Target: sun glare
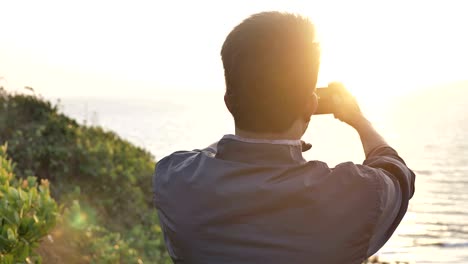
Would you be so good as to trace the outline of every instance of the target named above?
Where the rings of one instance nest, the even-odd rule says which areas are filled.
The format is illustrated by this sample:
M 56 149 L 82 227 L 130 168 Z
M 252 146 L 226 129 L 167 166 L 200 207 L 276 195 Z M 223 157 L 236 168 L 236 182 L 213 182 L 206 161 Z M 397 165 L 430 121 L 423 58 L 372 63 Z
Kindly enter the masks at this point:
M 323 3 L 320 7 L 321 12 L 307 14 L 316 22 L 322 49 L 322 61 L 319 79 L 320 86 L 335 80 L 343 82 L 362 102 L 369 102 L 378 97 L 388 97 L 405 95 L 409 92 L 431 85 L 459 80 L 467 79 L 468 75 L 464 70 L 468 69 L 468 39 L 463 32 L 468 20 L 462 13 L 464 3 L 455 1 L 451 2 L 418 1 L 408 2 L 389 2 L 385 4 L 372 2 L 353 1 L 339 4 L 340 8 L 334 3 L 328 4 Z M 311 5 L 310 10 L 317 6 Z
M 316 25 L 323 52 L 319 84 L 323 85 L 331 81 L 343 81 L 353 93 L 365 101 L 380 96 L 401 95 L 423 86 L 468 78 L 465 72 L 468 67 L 468 41 L 464 28 L 468 23 L 463 1 L 395 1 L 388 2 L 372 1 L 290 1 L 218 2 L 200 0 L 192 3 L 186 2 L 183 9 L 177 4 L 169 2 L 105 2 L 85 1 L 71 5 L 63 2 L 48 1 L 37 3 L 32 1 L 28 9 L 18 2 L 12 1 L 2 7 L 0 23 L 7 25 L 0 37 L 0 75 L 9 86 L 29 86 L 40 89 L 44 95 L 126 95 L 135 93 L 156 95 L 155 87 L 168 90 L 175 88 L 196 90 L 202 88 L 219 89 L 225 87 L 219 54 L 219 50 L 228 32 L 247 16 L 258 12 L 271 10 L 290 11 L 309 16 Z

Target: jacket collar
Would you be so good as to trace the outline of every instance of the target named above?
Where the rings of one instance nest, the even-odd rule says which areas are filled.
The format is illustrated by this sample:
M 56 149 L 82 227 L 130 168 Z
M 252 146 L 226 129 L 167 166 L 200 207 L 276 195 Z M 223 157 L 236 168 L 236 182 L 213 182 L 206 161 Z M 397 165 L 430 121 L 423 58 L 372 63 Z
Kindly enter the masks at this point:
M 279 140 L 257 139 L 245 138 L 234 135 L 226 135 L 217 143 L 217 151 L 216 158 L 233 161 L 256 164 L 256 163 L 267 164 L 278 164 L 305 163 L 302 153 L 301 140 Z

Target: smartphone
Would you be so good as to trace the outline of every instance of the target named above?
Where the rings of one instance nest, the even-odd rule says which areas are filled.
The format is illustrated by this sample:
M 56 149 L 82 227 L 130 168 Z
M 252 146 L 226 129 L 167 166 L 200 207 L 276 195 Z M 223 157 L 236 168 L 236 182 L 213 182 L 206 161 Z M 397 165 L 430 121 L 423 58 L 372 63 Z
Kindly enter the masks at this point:
M 318 107 L 314 115 L 327 114 L 333 114 L 335 111 L 337 105 L 336 101 L 336 97 L 339 96 L 338 91 L 331 86 L 332 87 L 321 87 L 316 89 L 316 93 L 318 97 Z

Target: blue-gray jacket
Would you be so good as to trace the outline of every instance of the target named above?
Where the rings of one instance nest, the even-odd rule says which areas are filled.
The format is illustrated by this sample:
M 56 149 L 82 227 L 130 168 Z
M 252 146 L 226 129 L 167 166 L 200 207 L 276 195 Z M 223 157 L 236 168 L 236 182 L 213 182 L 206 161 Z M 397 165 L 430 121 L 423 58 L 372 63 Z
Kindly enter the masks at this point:
M 155 202 L 168 251 L 175 263 L 322 263 L 326 264 L 343 263 L 359 263 L 382 247 L 397 227 L 406 212 L 409 200 L 414 192 L 415 175 L 393 149 L 387 146 L 380 147 L 370 152 L 362 165 L 345 162 L 332 169 L 321 161 L 306 161 L 302 156 L 300 141 L 282 140 L 253 140 L 227 134 L 215 145 L 204 150 L 184 151 L 176 152 L 158 162 L 153 182 Z

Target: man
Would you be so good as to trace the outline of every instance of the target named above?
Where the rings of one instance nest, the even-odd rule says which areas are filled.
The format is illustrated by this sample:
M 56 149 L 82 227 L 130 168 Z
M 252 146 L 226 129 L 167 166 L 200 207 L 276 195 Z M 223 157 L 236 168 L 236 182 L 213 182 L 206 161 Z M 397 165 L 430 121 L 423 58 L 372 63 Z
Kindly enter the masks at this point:
M 318 103 L 315 89 L 319 67 L 319 47 L 315 40 L 314 28 L 310 21 L 297 15 L 274 12 L 266 12 L 253 15 L 234 28 L 225 41 L 221 52 L 225 73 L 226 87 L 225 102 L 235 121 L 235 135 L 226 135 L 218 142 L 203 150 L 178 151 L 158 162 L 154 178 L 155 201 L 168 251 L 175 263 L 360 263 L 381 248 L 390 237 L 406 212 L 409 199 L 413 196 L 415 175 L 397 154 L 374 129 L 361 112 L 354 98 L 345 91 L 341 91 L 344 101 L 334 115 L 339 119 L 356 129 L 360 136 L 366 157 L 363 165 L 346 162 L 331 169 L 324 162 L 303 160 L 302 151 L 310 147 L 299 140 L 306 130 L 312 114 L 316 111 Z

